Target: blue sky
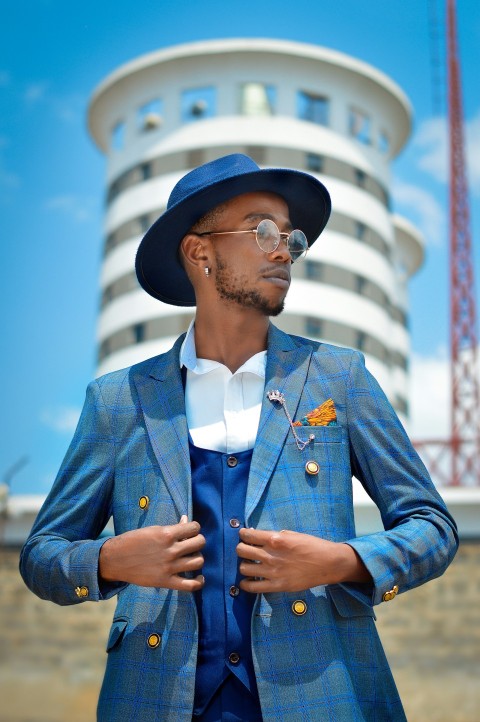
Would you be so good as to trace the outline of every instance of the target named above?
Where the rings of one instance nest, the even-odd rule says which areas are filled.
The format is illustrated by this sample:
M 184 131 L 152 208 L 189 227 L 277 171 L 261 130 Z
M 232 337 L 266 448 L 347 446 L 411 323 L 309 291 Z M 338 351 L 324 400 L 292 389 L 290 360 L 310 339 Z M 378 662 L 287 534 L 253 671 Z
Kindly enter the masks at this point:
M 68 444 L 87 383 L 95 374 L 95 333 L 102 234 L 104 160 L 86 133 L 86 110 L 91 92 L 102 78 L 121 64 L 141 54 L 181 42 L 224 37 L 272 37 L 301 41 L 331 47 L 370 63 L 393 78 L 409 96 L 415 110 L 414 133 L 404 153 L 393 165 L 394 207 L 420 226 L 427 236 L 426 265 L 411 283 L 414 412 L 417 397 L 429 398 L 418 411 L 417 433 L 428 433 L 439 414 L 446 418 L 445 393 L 434 394 L 445 386 L 448 339 L 448 214 L 444 146 L 445 87 L 432 88 L 430 13 L 435 9 L 439 24 L 435 55 L 445 56 L 445 0 L 406 0 L 399 2 L 339 0 L 255 2 L 172 1 L 100 2 L 65 3 L 58 0 L 32 0 L 15 4 L 0 1 L 4 21 L 0 30 L 0 243 L 3 276 L 1 288 L 2 368 L 2 443 L 0 451 L 0 476 L 25 455 L 29 460 L 12 480 L 12 493 L 47 493 Z M 480 103 L 478 77 L 480 62 L 480 6 L 477 0 L 458 0 L 458 16 L 471 187 L 470 199 L 474 240 L 480 233 Z M 477 300 L 480 271 L 476 249 Z M 441 66 L 435 74 L 445 80 L 445 69 Z M 424 392 L 431 382 L 433 398 Z

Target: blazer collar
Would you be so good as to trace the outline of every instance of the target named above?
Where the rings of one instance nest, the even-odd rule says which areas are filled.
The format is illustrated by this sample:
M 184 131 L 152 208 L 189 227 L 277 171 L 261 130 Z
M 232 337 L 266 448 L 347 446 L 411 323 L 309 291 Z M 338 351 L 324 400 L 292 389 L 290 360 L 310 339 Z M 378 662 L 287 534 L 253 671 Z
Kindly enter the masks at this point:
M 294 418 L 307 377 L 312 351 L 311 347 L 306 345 L 297 345 L 291 337 L 270 324 L 268 342 L 266 377 L 260 420 L 251 466 L 247 491 L 245 520 L 246 526 L 252 513 L 259 502 L 273 472 L 275 465 L 282 450 L 287 436 L 291 431 L 288 420 L 283 409 L 278 403 L 270 401 L 267 397 L 268 390 L 278 390 L 284 394 L 290 415 Z
M 185 400 L 179 364 L 179 353 L 184 334 L 175 343 L 170 351 L 154 358 L 150 366 L 142 364 L 142 369 L 133 372 L 133 379 L 137 390 L 149 437 L 166 485 L 180 515 L 187 514 L 190 521 L 192 517 L 191 472 L 188 439 L 188 431 L 185 412 Z

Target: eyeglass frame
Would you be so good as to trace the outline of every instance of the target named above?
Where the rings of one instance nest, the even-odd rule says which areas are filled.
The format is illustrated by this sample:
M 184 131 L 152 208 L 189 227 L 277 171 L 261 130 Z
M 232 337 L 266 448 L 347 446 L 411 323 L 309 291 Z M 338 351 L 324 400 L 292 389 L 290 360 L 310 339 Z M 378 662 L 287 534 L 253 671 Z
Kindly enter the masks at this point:
M 261 251 L 268 254 L 275 252 L 278 248 L 282 239 L 284 239 L 292 260 L 292 263 L 305 257 L 309 249 L 308 240 L 305 234 L 299 229 L 294 229 L 288 233 L 286 232 L 281 232 L 275 222 L 267 218 L 259 222 L 259 223 L 255 229 L 249 229 L 238 231 L 224 231 L 220 232 L 210 231 L 198 233 L 193 231 L 190 232 L 199 237 L 221 235 L 231 235 L 249 233 L 254 233 L 255 235 L 257 244 Z M 278 239 L 274 248 L 270 251 L 265 251 L 261 246 L 258 240 L 258 228 L 265 220 L 274 225 L 278 234 Z M 297 232 L 301 233 L 307 244 L 302 254 L 295 259 L 292 257 L 288 242 L 293 233 Z

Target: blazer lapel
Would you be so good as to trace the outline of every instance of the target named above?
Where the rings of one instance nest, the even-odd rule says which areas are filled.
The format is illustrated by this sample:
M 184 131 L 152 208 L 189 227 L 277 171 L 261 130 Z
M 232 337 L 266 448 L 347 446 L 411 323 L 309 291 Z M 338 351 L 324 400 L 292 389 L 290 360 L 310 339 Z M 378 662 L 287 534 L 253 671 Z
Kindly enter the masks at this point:
M 181 336 L 170 351 L 156 358 L 148 372 L 136 373 L 134 379 L 151 444 L 162 473 L 166 485 L 180 515 L 188 513 L 188 519 L 192 519 L 191 475 L 190 458 L 188 444 L 188 431 L 185 412 L 185 400 L 179 364 L 179 352 L 184 336 Z
M 288 434 L 292 432 L 284 410 L 279 403 L 270 401 L 266 395 L 269 390 L 278 390 L 284 394 L 289 413 L 294 418 L 302 393 L 308 372 L 312 350 L 307 346 L 297 346 L 289 336 L 279 330 L 271 324 L 269 331 L 265 388 L 258 431 L 252 459 L 247 490 L 245 514 L 245 522 L 248 526 L 248 520 L 259 501 L 271 476 Z

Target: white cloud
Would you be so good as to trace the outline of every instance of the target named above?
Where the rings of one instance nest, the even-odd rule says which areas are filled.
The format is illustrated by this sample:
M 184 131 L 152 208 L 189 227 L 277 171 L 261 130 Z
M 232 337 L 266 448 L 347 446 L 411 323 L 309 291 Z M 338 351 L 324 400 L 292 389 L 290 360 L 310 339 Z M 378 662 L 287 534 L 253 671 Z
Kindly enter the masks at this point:
M 412 438 L 420 440 L 427 439 L 448 438 L 450 431 L 450 395 L 451 391 L 450 374 L 450 363 L 445 350 L 438 350 L 434 355 L 424 356 L 414 353 L 411 358 L 410 399 L 410 422 L 409 427 Z
M 431 193 L 423 188 L 412 184 L 408 184 L 397 179 L 393 184 L 393 196 L 396 203 L 401 208 L 405 209 L 406 215 L 411 216 L 414 223 L 418 226 L 425 238 L 427 243 L 434 245 L 439 245 L 443 243 L 445 239 L 446 220 L 444 208 L 441 205 Z
M 426 172 L 439 182 L 446 183 L 449 176 L 448 165 L 449 161 L 447 119 L 443 117 L 436 117 L 423 121 L 413 139 L 413 143 L 419 150 L 417 161 L 418 168 Z M 471 191 L 476 194 L 480 194 L 480 112 L 465 124 L 465 157 Z
M 97 203 L 96 199 L 92 197 L 83 197 L 70 194 L 66 194 L 53 197 L 45 201 L 44 206 L 44 210 L 63 213 L 67 215 L 76 223 L 81 223 L 89 221 L 94 217 Z
M 44 81 L 33 83 L 28 84 L 24 92 L 23 97 L 27 104 L 32 105 L 38 102 L 44 98 L 46 94 L 48 87 L 48 83 Z
M 58 407 L 54 409 L 45 409 L 41 414 L 41 419 L 42 423 L 58 432 L 62 433 L 71 434 L 76 428 L 80 415 L 80 409 L 76 407 Z

